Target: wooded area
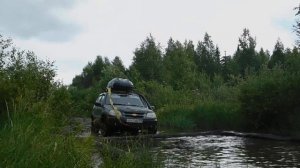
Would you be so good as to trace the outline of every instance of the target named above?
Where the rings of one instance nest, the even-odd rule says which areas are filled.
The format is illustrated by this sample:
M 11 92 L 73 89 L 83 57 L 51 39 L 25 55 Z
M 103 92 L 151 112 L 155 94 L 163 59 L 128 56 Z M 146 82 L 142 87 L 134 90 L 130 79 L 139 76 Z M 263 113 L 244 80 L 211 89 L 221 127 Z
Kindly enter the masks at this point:
M 132 64 L 126 69 L 119 57 L 115 57 L 112 61 L 105 57 L 97 56 L 93 62 L 89 62 L 83 69 L 82 73 L 74 77 L 72 84 L 68 87 L 54 80 L 55 74 L 54 62 L 38 59 L 34 53 L 21 50 L 14 47 L 11 40 L 0 35 L 0 151 L 1 165 L 13 167 L 90 167 L 92 143 L 91 138 L 83 140 L 75 139 L 74 134 L 64 131 L 65 126 L 69 124 L 70 117 L 77 116 L 89 116 L 96 97 L 105 89 L 108 81 L 116 77 L 127 78 L 134 82 L 136 91 L 142 93 L 157 110 L 159 125 L 159 129 L 180 130 L 219 130 L 252 131 L 285 135 L 299 135 L 300 125 L 300 50 L 300 42 L 297 40 L 295 48 L 285 48 L 283 43 L 279 40 L 275 43 L 273 51 L 256 48 L 256 38 L 245 28 L 238 39 L 236 52 L 232 55 L 222 55 L 221 50 L 213 41 L 211 36 L 206 33 L 203 39 L 196 43 L 189 41 L 180 42 L 170 38 L 166 48 L 162 48 L 156 40 L 151 35 L 135 49 Z M 298 20 L 294 27 L 296 35 L 300 40 L 300 21 Z M 135 164 L 135 157 L 130 153 L 126 156 L 130 158 L 131 164 Z M 300 9 L 296 8 L 298 17 Z
M 297 122 L 299 110 L 300 92 L 299 88 L 300 84 L 299 72 L 300 68 L 300 55 L 298 47 L 286 48 L 279 39 L 275 44 L 273 52 L 262 49 L 256 50 L 256 41 L 248 29 L 244 29 L 239 39 L 236 52 L 231 56 L 221 56 L 220 50 L 209 35 L 205 34 L 203 40 L 198 42 L 195 47 L 192 41 L 182 43 L 169 38 L 168 45 L 164 50 L 151 35 L 135 50 L 132 64 L 126 69 L 118 56 L 111 61 L 105 57 L 97 56 L 94 62 L 89 62 L 84 68 L 82 73 L 74 78 L 69 90 L 78 107 L 79 111 L 89 114 L 91 106 L 99 93 L 104 90 L 108 81 L 114 77 L 128 78 L 134 82 L 137 91 L 145 95 L 157 108 L 161 126 L 183 129 L 248 129 L 258 131 L 274 131 L 278 133 L 283 133 L 298 129 Z

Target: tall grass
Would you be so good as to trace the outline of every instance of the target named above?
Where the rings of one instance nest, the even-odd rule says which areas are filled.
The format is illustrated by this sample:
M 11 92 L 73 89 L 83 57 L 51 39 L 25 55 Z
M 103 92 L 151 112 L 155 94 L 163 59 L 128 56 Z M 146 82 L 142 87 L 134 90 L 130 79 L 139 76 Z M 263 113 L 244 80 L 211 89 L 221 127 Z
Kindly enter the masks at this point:
M 117 167 L 124 168 L 152 168 L 163 167 L 162 161 L 159 153 L 155 153 L 151 151 L 150 147 L 154 145 L 154 142 L 151 140 L 142 138 L 142 139 L 137 138 L 133 140 L 127 140 L 125 136 L 124 139 L 120 140 L 121 139 L 108 141 L 103 140 L 101 141 L 102 147 L 100 152 L 103 160 L 103 164 L 101 166 L 105 168 L 113 168 Z
M 163 108 L 158 111 L 158 115 L 160 126 L 161 127 L 169 129 L 182 130 L 214 130 L 218 129 L 223 130 L 227 130 L 240 129 L 243 124 L 243 117 L 239 111 L 239 106 L 235 104 L 226 103 L 218 102 L 202 102 L 204 103 L 199 103 L 195 105 L 191 104 L 192 105 L 168 105 L 167 107 Z
M 90 167 L 91 161 L 91 139 L 81 140 L 76 139 L 73 135 L 66 133 L 64 135 L 62 131 L 65 124 L 60 122 L 65 121 L 62 117 L 59 121 L 53 116 L 53 112 L 49 102 L 43 101 L 33 104 L 27 103 L 29 100 L 22 100 L 8 112 L 11 118 L 0 123 L 0 167 Z M 1 117 L 5 117 L 3 113 Z M 62 112 L 62 108 L 59 112 Z

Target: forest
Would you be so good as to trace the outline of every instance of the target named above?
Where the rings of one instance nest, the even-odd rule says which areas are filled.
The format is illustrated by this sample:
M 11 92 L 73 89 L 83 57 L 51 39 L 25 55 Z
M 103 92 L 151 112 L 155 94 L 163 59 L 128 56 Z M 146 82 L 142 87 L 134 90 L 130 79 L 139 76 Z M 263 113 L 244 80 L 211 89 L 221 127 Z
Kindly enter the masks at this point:
M 232 130 L 266 132 L 281 134 L 296 134 L 300 127 L 296 120 L 299 120 L 300 82 L 299 72 L 300 68 L 300 55 L 298 47 L 286 48 L 279 39 L 276 43 L 272 52 L 262 49 L 256 50 L 256 41 L 248 29 L 244 29 L 239 38 L 236 52 L 231 56 L 221 56 L 219 47 L 214 44 L 211 36 L 206 33 L 203 39 L 195 44 L 191 41 L 180 42 L 169 38 L 168 45 L 164 50 L 150 34 L 134 52 L 133 63 L 126 69 L 118 56 L 111 61 L 105 57 L 97 56 L 94 62 L 89 62 L 83 69 L 82 73 L 74 77 L 72 83 L 68 89 L 77 109 L 78 114 L 89 115 L 91 110 L 91 106 L 100 92 L 105 90 L 107 82 L 114 77 L 127 78 L 133 81 L 136 91 L 143 94 L 157 108 L 160 129 L 185 130 Z
M 56 73 L 53 62 L 48 60 L 41 60 L 32 52 L 19 49 L 14 46 L 12 40 L 0 35 L 0 159 L 0 166 L 9 167 L 52 167 L 89 167 L 93 142 L 93 137 L 77 140 L 72 133 L 65 131 L 66 126 L 70 124 L 70 116 L 89 117 L 96 97 L 106 89 L 107 82 L 116 77 L 131 79 L 135 86 L 135 91 L 143 94 L 156 109 L 159 123 L 159 130 L 184 131 L 229 130 L 251 132 L 258 132 L 292 136 L 300 136 L 300 50 L 300 40 L 295 42 L 295 48 L 286 48 L 279 38 L 275 43 L 273 51 L 257 49 L 255 36 L 251 34 L 249 29 L 245 28 L 240 35 L 235 53 L 231 55 L 222 55 L 219 48 L 213 41 L 213 37 L 206 33 L 201 41 L 195 42 L 187 40 L 183 42 L 170 38 L 166 48 L 162 48 L 153 36 L 149 35 L 134 51 L 132 63 L 127 69 L 117 55 L 112 61 L 106 57 L 98 56 L 84 67 L 81 74 L 74 77 L 72 83 L 67 86 L 60 82 L 54 80 Z M 300 39 L 300 21 L 296 21 L 294 28 L 297 38 Z

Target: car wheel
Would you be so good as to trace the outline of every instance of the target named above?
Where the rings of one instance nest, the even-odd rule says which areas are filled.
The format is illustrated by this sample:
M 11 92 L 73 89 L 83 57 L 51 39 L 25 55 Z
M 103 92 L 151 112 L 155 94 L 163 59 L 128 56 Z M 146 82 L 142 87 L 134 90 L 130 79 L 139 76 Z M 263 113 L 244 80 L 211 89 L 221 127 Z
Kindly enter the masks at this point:
M 137 129 L 132 130 L 130 131 L 131 135 L 135 136 L 139 134 L 139 130 Z
M 149 128 L 148 130 L 148 134 L 156 134 L 157 132 L 157 128 Z
M 99 128 L 96 128 L 93 123 L 93 119 L 92 118 L 91 125 L 91 134 L 96 135 L 99 133 Z
M 112 133 L 111 129 L 109 129 L 106 123 L 103 123 L 100 129 L 100 134 L 105 137 L 107 136 L 111 136 Z

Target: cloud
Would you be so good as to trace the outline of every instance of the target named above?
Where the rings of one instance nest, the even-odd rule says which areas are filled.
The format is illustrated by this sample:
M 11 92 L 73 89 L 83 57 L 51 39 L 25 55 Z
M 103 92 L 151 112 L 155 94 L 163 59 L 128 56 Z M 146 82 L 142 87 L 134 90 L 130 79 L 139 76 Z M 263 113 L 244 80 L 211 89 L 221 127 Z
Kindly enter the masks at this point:
M 77 1 L 63 0 L 1 0 L 0 5 L 0 32 L 21 38 L 26 39 L 34 38 L 43 40 L 48 41 L 65 41 L 70 39 L 79 32 L 80 29 L 79 26 L 70 21 L 70 19 L 66 20 L 64 13 L 65 10 L 72 7 Z
M 192 40 L 194 44 L 203 39 L 205 32 L 212 36 L 212 40 L 218 45 L 222 54 L 226 53 L 232 55 L 235 51 L 237 47 L 239 37 L 242 33 L 243 28 L 249 28 L 251 35 L 257 39 L 257 51 L 262 47 L 272 52 L 277 39 L 280 38 L 285 47 L 293 47 L 295 41 L 295 37 L 292 27 L 295 17 L 295 11 L 292 9 L 300 4 L 294 0 L 209 0 L 131 0 L 86 0 L 74 3 L 72 0 L 47 0 L 26 0 L 26 3 L 21 0 L 0 0 L 0 32 L 2 27 L 8 27 L 6 32 L 12 32 L 18 23 L 8 26 L 2 22 L 3 18 L 11 18 L 15 16 L 15 20 L 24 21 L 25 26 L 38 27 L 39 31 L 29 29 L 29 35 L 20 30 L 23 34 L 23 39 L 13 36 L 16 45 L 25 49 L 32 50 L 40 57 L 46 57 L 51 60 L 55 60 L 58 70 L 58 78 L 63 80 L 65 83 L 70 84 L 74 76 L 81 73 L 83 67 L 90 61 L 94 61 L 97 55 L 106 56 L 112 59 L 116 56 L 119 56 L 127 67 L 132 63 L 133 52 L 141 43 L 151 33 L 158 42 L 165 48 L 170 37 L 181 42 L 185 40 Z M 16 7 L 21 10 L 22 5 L 27 5 L 25 12 L 16 11 Z M 80 25 L 81 31 L 76 35 L 76 25 Z M 11 15 L 3 15 L 3 9 Z M 59 40 L 71 38 L 73 36 L 72 40 L 64 41 Z M 28 9 L 32 15 L 26 16 Z M 15 11 L 19 16 L 12 15 Z M 2 4 L 7 4 L 5 9 Z M 48 41 L 50 40 L 55 40 L 59 42 Z M 24 12 L 23 16 L 19 15 Z

